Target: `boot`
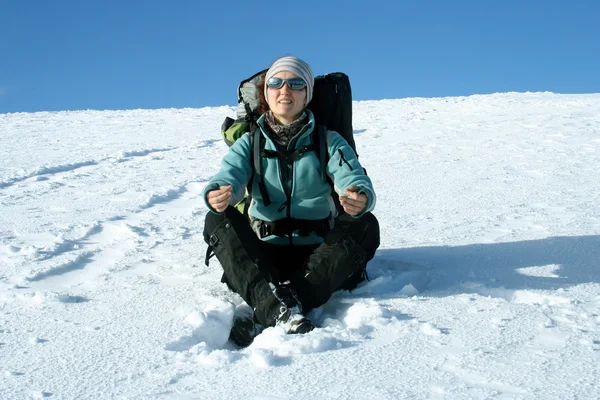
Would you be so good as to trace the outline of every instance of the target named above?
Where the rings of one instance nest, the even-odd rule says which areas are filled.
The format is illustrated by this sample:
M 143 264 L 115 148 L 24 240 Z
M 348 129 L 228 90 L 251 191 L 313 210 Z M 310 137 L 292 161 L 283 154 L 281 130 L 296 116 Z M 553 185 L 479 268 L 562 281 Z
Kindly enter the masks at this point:
M 272 285 L 272 297 L 255 309 L 255 316 L 267 321 L 268 326 L 280 326 L 284 329 L 286 333 L 295 334 L 300 334 L 312 331 L 315 327 L 311 320 L 302 314 L 302 305 L 298 298 L 296 293 L 289 287 L 285 285 L 276 286 Z
M 302 304 L 294 290 L 293 290 L 288 286 L 282 285 L 275 288 L 273 292 L 274 294 L 284 306 L 280 308 L 281 313 L 277 320 L 276 325 L 283 327 L 287 333 L 296 334 L 302 334 L 312 331 L 315 327 L 311 320 L 302 314 Z
M 234 316 L 233 325 L 229 336 L 229 340 L 239 347 L 247 347 L 253 342 L 254 338 L 264 330 L 264 327 L 254 319 L 254 315 L 251 311 L 250 313 L 239 314 Z

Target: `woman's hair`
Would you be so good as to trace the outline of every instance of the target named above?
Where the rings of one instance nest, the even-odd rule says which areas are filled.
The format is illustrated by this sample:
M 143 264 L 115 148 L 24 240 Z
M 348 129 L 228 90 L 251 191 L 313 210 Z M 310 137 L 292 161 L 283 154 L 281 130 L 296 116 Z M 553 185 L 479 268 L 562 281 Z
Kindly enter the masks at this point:
M 261 115 L 270 110 L 267 100 L 265 97 L 264 92 L 265 82 L 266 72 L 265 70 L 265 74 L 262 74 L 258 82 L 257 86 L 257 90 L 259 94 L 259 104 L 258 109 L 259 115 Z

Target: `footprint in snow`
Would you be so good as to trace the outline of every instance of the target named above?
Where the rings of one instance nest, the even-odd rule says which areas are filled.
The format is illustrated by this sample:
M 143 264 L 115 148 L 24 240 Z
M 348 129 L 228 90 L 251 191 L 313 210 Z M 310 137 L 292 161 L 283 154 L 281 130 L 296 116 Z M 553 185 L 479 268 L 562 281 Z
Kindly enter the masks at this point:
M 49 342 L 49 340 L 35 337 L 31 337 L 28 342 L 31 344 L 35 345 L 36 344 L 42 344 L 48 342 Z

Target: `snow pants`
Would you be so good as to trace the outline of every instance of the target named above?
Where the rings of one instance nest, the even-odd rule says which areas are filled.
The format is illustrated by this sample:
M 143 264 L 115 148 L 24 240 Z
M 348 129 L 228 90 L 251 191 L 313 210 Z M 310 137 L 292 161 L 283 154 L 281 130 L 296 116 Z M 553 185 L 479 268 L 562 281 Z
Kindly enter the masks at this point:
M 352 289 L 366 277 L 366 263 L 373 258 L 380 243 L 379 223 L 372 213 L 367 213 L 358 219 L 344 213 L 335 219 L 334 227 L 325 235 L 323 244 L 304 246 L 273 245 L 260 240 L 252 229 L 247 218 L 230 205 L 223 214 L 207 213 L 204 229 L 204 238 L 207 244 L 211 246 L 224 271 L 222 280 L 232 290 L 239 294 L 255 311 L 255 318 L 262 324 L 269 325 L 272 318 L 267 305 L 273 303 L 272 285 L 287 283 L 297 293 L 305 312 L 326 303 L 332 294 L 339 289 Z

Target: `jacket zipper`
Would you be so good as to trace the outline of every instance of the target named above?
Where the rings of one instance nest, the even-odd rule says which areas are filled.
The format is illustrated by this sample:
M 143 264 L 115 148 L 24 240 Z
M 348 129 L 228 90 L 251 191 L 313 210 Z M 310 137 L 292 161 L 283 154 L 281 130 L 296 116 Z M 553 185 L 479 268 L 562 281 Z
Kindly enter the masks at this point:
M 279 165 L 279 173 L 280 181 L 286 195 L 286 201 L 278 208 L 278 212 L 282 212 L 283 208 L 287 206 L 286 217 L 291 219 L 291 207 L 292 195 L 294 184 L 293 174 L 294 170 L 294 161 L 288 169 L 288 164 L 284 161 L 282 161 L 278 156 L 277 160 Z M 290 182 L 289 191 L 288 189 L 283 176 L 283 167 L 287 168 L 288 177 Z M 295 149 L 297 141 L 304 133 L 303 133 L 294 140 L 290 142 L 286 148 L 288 152 L 290 148 Z M 289 245 L 293 245 L 293 232 L 288 233 L 289 241 Z M 313 129 L 317 129 L 316 125 Z

